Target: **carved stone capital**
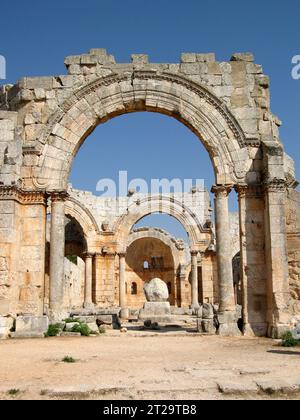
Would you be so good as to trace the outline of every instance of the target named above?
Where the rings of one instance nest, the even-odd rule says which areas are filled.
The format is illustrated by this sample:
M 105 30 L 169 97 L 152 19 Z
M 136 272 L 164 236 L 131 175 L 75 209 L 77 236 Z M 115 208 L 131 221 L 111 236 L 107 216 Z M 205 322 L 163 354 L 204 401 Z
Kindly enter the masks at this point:
M 100 252 L 95 252 L 94 255 L 95 259 L 99 259 L 103 257 L 103 254 Z
M 57 202 L 63 202 L 67 200 L 69 196 L 69 194 L 65 191 L 54 191 L 52 192 L 48 192 L 49 195 L 51 199 L 52 203 Z
M 248 198 L 262 198 L 263 196 L 263 190 L 261 185 L 249 185 L 245 184 L 243 185 L 239 185 L 235 186 L 235 191 L 237 192 L 239 199 Z
M 212 193 L 214 193 L 216 198 L 221 198 L 228 197 L 228 196 L 231 191 L 233 187 L 233 185 L 214 185 L 211 190 Z
M 88 252 L 84 252 L 83 255 L 85 258 L 85 259 L 92 258 L 95 256 L 95 253 L 90 252 L 86 251 Z

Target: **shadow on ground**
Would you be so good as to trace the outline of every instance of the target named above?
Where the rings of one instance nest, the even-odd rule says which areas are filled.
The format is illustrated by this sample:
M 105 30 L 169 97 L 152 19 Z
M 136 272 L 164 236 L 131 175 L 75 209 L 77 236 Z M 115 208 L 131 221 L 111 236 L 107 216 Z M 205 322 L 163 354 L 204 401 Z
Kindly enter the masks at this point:
M 293 355 L 300 356 L 300 351 L 283 350 L 270 350 L 266 352 L 270 353 L 284 355 Z

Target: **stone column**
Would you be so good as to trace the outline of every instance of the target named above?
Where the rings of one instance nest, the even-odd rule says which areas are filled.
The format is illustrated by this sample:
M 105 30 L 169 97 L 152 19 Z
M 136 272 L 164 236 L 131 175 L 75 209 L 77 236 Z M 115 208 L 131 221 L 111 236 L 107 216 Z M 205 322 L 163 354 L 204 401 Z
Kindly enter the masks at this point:
M 242 290 L 242 305 L 243 327 L 243 334 L 249 336 L 266 336 L 267 332 L 266 313 L 267 302 L 266 301 L 266 272 L 265 249 L 264 226 L 264 199 L 262 189 L 260 185 L 238 185 L 236 189 L 239 199 L 240 248 L 240 278 Z
M 94 254 L 86 252 L 85 257 L 85 280 L 84 301 L 84 308 L 87 309 L 93 309 L 94 306 L 92 300 L 92 282 L 93 264 L 93 260 Z
M 219 323 L 220 325 L 218 333 L 220 335 L 226 336 L 241 335 L 237 325 L 236 314 L 233 279 L 230 230 L 228 196 L 232 188 L 231 186 L 213 186 L 212 191 L 215 195 L 216 241 L 219 290 Z
M 287 188 L 285 181 L 275 179 L 265 184 L 265 243 L 267 279 L 267 306 L 268 336 L 275 338 L 280 338 L 290 327 L 290 297 L 287 248 L 286 223 L 286 212 L 285 212 Z
M 50 242 L 50 277 L 49 302 L 50 318 L 60 320 L 64 315 L 66 311 L 63 310 L 63 302 L 64 284 L 65 280 L 64 275 L 65 240 L 65 201 L 68 195 L 65 191 L 61 192 L 55 192 L 51 194 L 51 219 Z
M 118 254 L 119 258 L 119 305 L 121 309 L 121 315 L 120 313 L 121 318 L 128 318 L 129 315 L 128 310 L 126 307 L 126 290 L 125 286 L 126 278 L 126 271 L 125 273 L 126 262 L 125 260 L 126 254 L 125 252 L 121 252 Z
M 178 295 L 179 305 L 180 307 L 184 307 L 186 304 L 185 299 L 185 295 L 184 291 L 187 273 L 186 272 L 186 268 L 185 266 L 180 264 L 178 271 L 178 292 L 177 297 Z
M 198 257 L 198 251 L 192 249 L 191 254 L 191 304 L 191 308 L 196 310 L 199 309 L 198 288 L 198 260 L 197 255 Z

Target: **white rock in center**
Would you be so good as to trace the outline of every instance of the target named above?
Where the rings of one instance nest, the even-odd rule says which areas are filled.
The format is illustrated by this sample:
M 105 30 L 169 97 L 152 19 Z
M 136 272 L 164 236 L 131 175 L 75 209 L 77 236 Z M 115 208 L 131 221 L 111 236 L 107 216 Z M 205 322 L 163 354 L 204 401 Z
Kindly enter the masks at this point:
M 144 290 L 146 298 L 148 302 L 167 302 L 169 297 L 168 287 L 167 286 L 165 282 L 158 278 L 153 279 L 144 285 Z

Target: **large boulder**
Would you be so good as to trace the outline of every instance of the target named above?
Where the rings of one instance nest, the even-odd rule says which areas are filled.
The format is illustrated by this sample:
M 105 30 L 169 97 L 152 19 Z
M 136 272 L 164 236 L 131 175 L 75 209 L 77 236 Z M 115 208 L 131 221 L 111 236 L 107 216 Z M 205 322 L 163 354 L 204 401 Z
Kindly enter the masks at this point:
M 169 297 L 168 287 L 167 286 L 165 282 L 158 278 L 153 279 L 144 285 L 144 290 L 146 298 L 148 302 L 167 302 Z

